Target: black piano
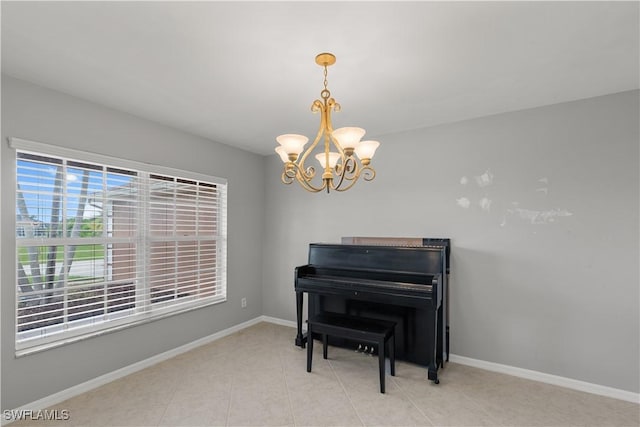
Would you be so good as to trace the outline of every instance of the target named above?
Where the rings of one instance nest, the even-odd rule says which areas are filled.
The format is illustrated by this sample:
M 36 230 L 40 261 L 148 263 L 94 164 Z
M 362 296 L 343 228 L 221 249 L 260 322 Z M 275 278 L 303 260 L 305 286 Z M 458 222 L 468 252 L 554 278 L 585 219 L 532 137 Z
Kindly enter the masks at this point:
M 324 311 L 396 321 L 396 358 L 425 366 L 428 370 L 428 379 L 438 382 L 437 371 L 448 360 L 449 348 L 447 305 L 450 239 L 421 239 L 422 246 L 384 246 L 364 244 L 310 244 L 308 264 L 295 268 L 295 286 L 297 309 L 297 328 L 296 345 L 305 348 L 307 336 L 302 333 L 303 295 L 308 294 L 308 317 Z M 330 344 L 356 347 L 357 343 L 334 340 Z

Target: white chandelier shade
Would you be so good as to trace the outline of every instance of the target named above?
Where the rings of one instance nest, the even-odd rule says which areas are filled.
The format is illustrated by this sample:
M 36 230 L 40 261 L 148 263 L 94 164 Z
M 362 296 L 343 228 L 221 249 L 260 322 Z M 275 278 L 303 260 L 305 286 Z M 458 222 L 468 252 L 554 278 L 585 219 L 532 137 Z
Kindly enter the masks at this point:
M 288 157 L 290 160 L 294 155 L 296 159 L 303 150 L 308 140 L 306 136 L 294 134 L 285 134 L 277 137 L 276 140 L 280 145 Z
M 380 144 L 378 141 L 370 140 L 365 141 L 361 141 L 355 149 L 355 153 L 363 162 L 368 161 L 374 156 L 375 152 Z
M 346 150 L 350 149 L 352 150 L 356 148 L 359 144 L 361 139 L 366 132 L 364 129 L 357 127 L 343 127 L 333 131 L 332 134 L 335 139 L 337 139 L 343 149 Z
M 327 167 L 327 156 L 328 158 L 328 162 L 329 168 L 334 168 L 337 164 L 341 157 L 340 153 L 334 152 L 330 152 L 326 153 L 320 153 L 315 155 L 315 157 L 318 161 L 323 169 Z

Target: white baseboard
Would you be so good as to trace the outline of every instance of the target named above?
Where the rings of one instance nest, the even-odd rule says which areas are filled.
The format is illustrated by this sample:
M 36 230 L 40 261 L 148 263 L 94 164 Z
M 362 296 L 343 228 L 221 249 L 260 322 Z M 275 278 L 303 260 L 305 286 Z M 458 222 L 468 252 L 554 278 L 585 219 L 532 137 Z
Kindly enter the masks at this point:
M 279 325 L 284 326 L 295 328 L 297 328 L 297 324 L 295 321 L 291 321 L 277 318 L 268 316 L 262 316 L 261 319 L 263 321 Z M 306 326 L 306 324 L 302 326 Z
M 35 411 L 44 409 L 118 379 L 219 339 L 263 321 L 293 328 L 297 327 L 296 322 L 267 316 L 258 316 L 258 317 L 189 343 L 95 378 L 20 407 L 15 410 L 31 410 Z M 487 370 L 506 374 L 604 396 L 640 404 L 640 394 L 614 388 L 544 373 L 491 362 L 450 354 L 450 361 Z M 2 417 L 1 426 L 10 423 Z
M 263 316 L 260 316 L 255 318 L 213 334 L 143 360 L 103 375 L 53 394 L 15 409 L 15 411 L 27 410 L 38 411 L 52 406 L 108 383 L 146 368 L 196 348 L 207 344 L 231 334 L 264 321 L 290 326 L 288 323 L 279 323 Z M 3 426 L 14 420 L 6 420 L 3 416 L 0 425 Z
M 640 394 L 610 387 L 559 376 L 548 374 L 540 372 L 486 361 L 450 354 L 450 361 L 461 364 L 501 373 L 532 380 L 555 385 L 567 388 L 636 403 L 640 403 Z

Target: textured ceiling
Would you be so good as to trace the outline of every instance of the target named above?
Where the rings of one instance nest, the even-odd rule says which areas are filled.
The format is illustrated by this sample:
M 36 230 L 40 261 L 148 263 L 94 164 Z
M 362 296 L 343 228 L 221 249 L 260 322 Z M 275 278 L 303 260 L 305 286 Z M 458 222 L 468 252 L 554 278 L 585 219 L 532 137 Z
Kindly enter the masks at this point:
M 338 62 L 328 70 L 329 88 L 343 110 L 333 116 L 334 127 L 359 126 L 367 129 L 369 137 L 383 137 L 387 133 L 639 88 L 639 2 L 201 2 L 2 2 L 2 70 L 7 74 L 214 140 L 262 154 L 272 154 L 276 136 L 283 133 L 301 133 L 313 138 L 320 119 L 308 109 L 322 88 L 323 70 L 314 63 L 315 54 L 326 51 L 335 53 Z

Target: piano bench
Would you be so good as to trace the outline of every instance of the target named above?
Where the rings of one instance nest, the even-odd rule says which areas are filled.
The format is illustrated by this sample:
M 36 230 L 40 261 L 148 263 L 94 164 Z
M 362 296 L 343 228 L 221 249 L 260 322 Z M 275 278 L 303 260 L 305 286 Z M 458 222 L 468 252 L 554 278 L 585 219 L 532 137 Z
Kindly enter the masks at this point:
M 307 365 L 307 372 L 311 372 L 313 348 L 313 333 L 322 334 L 323 346 L 323 358 L 327 359 L 328 336 L 352 340 L 365 343 L 378 345 L 379 360 L 380 392 L 385 394 L 385 358 L 388 354 L 390 361 L 390 374 L 395 377 L 395 337 L 394 333 L 396 322 L 325 312 L 314 316 L 308 320 Z

